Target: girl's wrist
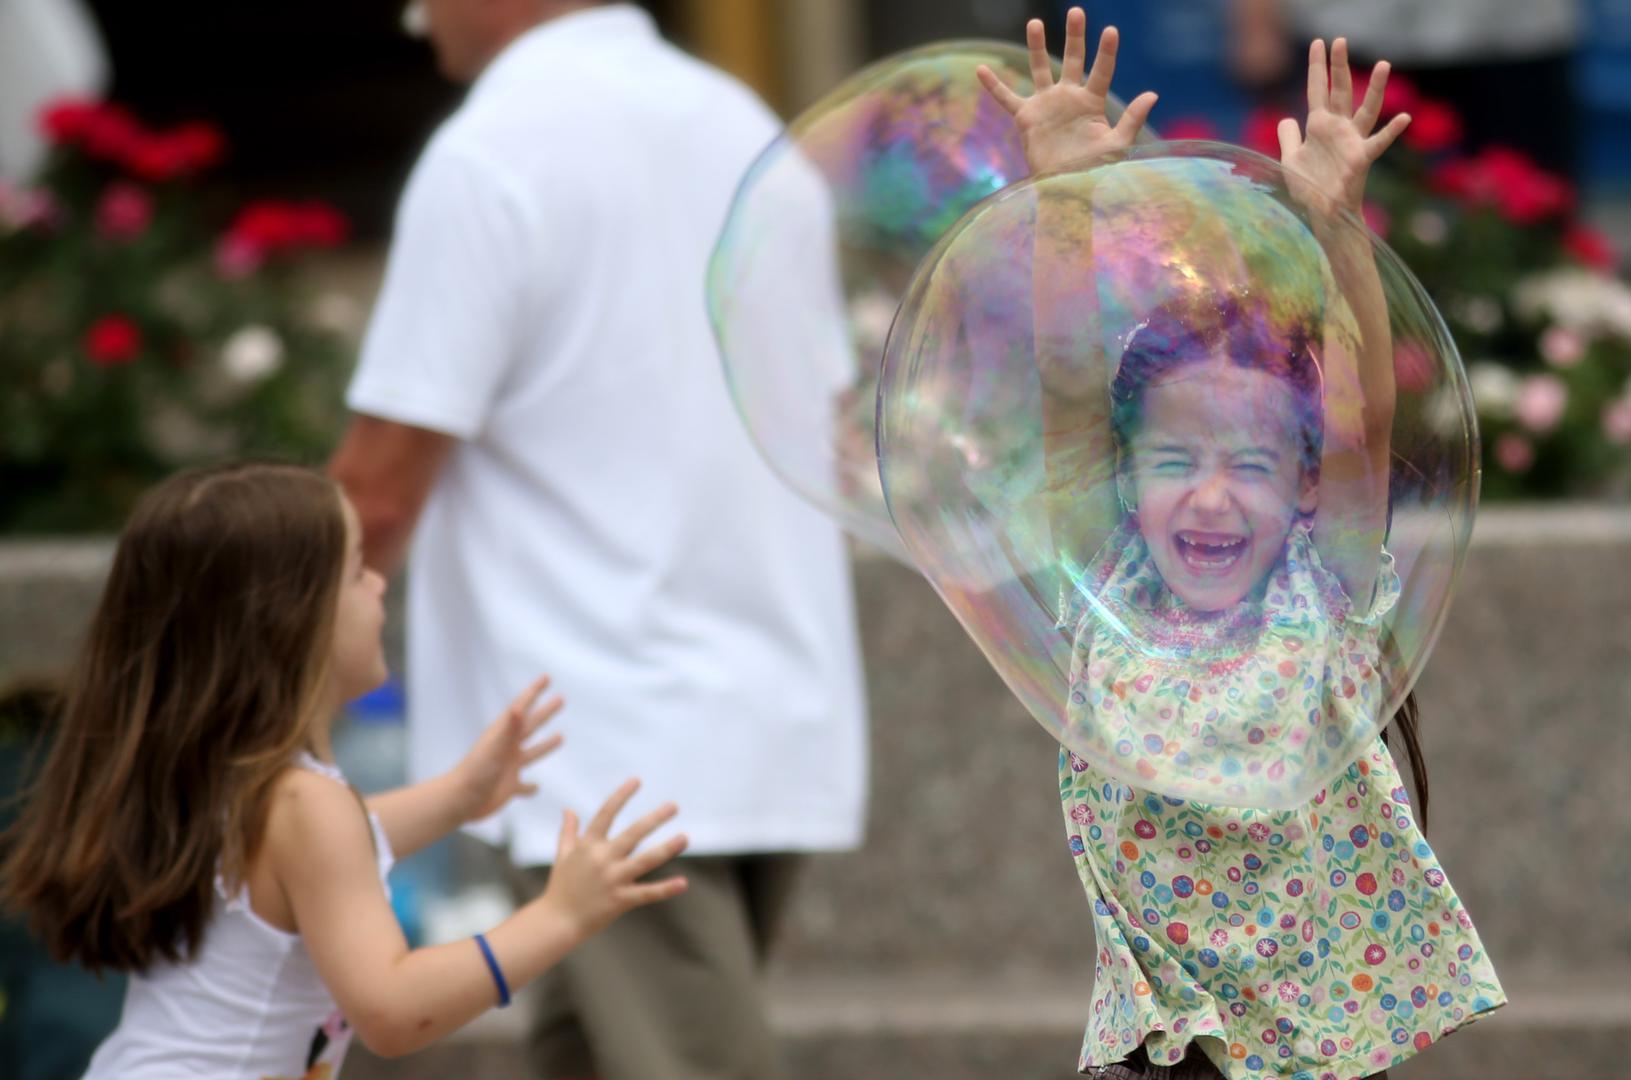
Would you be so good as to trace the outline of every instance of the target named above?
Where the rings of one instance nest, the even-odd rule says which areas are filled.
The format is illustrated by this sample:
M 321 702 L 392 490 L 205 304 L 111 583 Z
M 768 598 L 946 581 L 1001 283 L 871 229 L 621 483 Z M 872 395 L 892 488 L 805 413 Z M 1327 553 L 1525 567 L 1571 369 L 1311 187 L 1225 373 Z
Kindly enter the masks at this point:
M 461 762 L 440 777 L 448 789 L 448 796 L 457 828 L 479 819 L 483 795 L 471 774 L 466 762 Z

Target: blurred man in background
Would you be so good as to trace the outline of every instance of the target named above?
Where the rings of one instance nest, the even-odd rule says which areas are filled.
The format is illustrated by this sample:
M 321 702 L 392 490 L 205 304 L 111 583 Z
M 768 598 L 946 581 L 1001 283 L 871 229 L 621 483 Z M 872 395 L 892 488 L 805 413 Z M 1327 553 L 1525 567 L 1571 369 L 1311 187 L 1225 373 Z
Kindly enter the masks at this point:
M 631 816 L 673 798 L 691 842 L 686 894 L 625 919 L 571 956 L 545 980 L 532 1044 L 543 1076 L 772 1079 L 779 1071 L 757 979 L 800 852 L 851 848 L 861 840 L 865 778 L 864 710 L 846 549 L 834 525 L 792 497 L 758 458 L 732 408 L 704 311 L 704 267 L 738 181 L 779 124 L 743 86 L 661 41 L 647 13 L 631 5 L 562 0 L 427 0 L 421 14 L 444 74 L 472 84 L 467 100 L 424 150 L 401 202 L 386 276 L 348 401 L 357 414 L 331 465 L 360 510 L 371 565 L 394 570 L 412 539 L 407 666 L 410 771 L 419 778 L 443 769 L 484 718 L 543 670 L 566 699 L 567 751 L 535 776 L 542 790 L 474 830 L 510 853 L 529 891 L 543 887 L 564 808 L 587 809 L 630 773 L 646 782 Z

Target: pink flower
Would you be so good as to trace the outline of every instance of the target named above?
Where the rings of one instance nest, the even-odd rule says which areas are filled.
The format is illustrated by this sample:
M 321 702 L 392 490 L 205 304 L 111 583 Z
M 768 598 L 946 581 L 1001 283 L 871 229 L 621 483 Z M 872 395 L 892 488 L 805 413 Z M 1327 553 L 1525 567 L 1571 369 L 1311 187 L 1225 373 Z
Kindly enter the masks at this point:
M 1386 959 L 1387 953 L 1385 948 L 1379 944 L 1372 944 L 1366 947 L 1364 954 L 1364 959 L 1366 963 L 1373 966 L 1379 964 Z
M 1495 459 L 1502 469 L 1510 473 L 1519 474 L 1527 472 L 1533 466 L 1535 455 L 1533 444 L 1525 437 L 1512 433 L 1502 434 L 1496 441 L 1493 450 Z
M 1092 824 L 1095 816 L 1092 808 L 1082 804 L 1078 804 L 1071 807 L 1069 818 L 1077 824 Z
M 1601 422 L 1605 438 L 1618 445 L 1631 445 L 1631 398 L 1623 397 L 1612 402 L 1602 410 Z
M 1218 929 L 1211 932 L 1209 936 L 1209 941 L 1212 946 L 1216 948 L 1221 948 L 1227 945 L 1229 938 L 1228 932 L 1222 929 Z
M 1527 377 L 1521 385 L 1515 407 L 1515 414 L 1520 424 L 1537 434 L 1544 434 L 1554 429 L 1564 416 L 1568 399 L 1568 391 L 1562 380 L 1553 375 L 1543 374 Z
M 49 231 L 61 226 L 64 216 L 63 209 L 51 192 L 44 188 L 14 188 L 0 184 L 0 227 L 23 229 L 36 227 Z
M 1454 109 L 1444 103 L 1423 99 L 1411 111 L 1411 122 L 1401 137 L 1405 144 L 1418 151 L 1430 154 L 1457 146 L 1462 141 L 1463 129 L 1461 119 Z
M 255 245 L 229 234 L 218 243 L 215 254 L 215 263 L 218 274 L 227 280 L 238 280 L 246 277 L 258 270 L 264 261 L 262 250 Z
M 1399 389 L 1411 393 L 1419 393 L 1429 388 L 1434 381 L 1435 367 L 1432 357 L 1420 342 L 1403 338 L 1396 343 L 1394 361 L 1396 382 Z
M 1278 993 L 1282 1001 L 1289 1003 L 1295 1003 L 1302 994 L 1302 988 L 1300 984 L 1294 981 L 1289 980 L 1279 983 Z
M 103 235 L 115 241 L 127 241 L 135 239 L 145 232 L 153 216 L 153 201 L 143 187 L 123 181 L 116 181 L 109 185 L 98 205 L 96 213 L 96 225 Z
M 1166 934 L 1173 943 L 1180 945 L 1186 944 L 1189 939 L 1189 929 L 1186 924 L 1179 922 L 1172 922 L 1167 925 Z
M 1586 342 L 1580 333 L 1560 325 L 1552 325 L 1543 332 L 1539 342 L 1540 353 L 1546 362 L 1557 368 L 1566 369 L 1575 367 L 1583 357 L 1586 349 Z
M 1363 218 L 1367 227 L 1378 236 L 1385 239 L 1390 232 L 1392 220 L 1386 209 L 1379 204 L 1367 201 L 1362 206 Z

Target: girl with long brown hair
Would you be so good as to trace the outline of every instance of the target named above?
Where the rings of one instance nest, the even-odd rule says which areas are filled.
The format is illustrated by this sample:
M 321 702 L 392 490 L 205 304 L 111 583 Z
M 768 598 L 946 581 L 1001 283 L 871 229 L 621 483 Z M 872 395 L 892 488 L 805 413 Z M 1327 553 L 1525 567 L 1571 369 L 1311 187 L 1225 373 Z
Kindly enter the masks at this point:
M 317 472 L 290 465 L 238 465 L 179 474 L 145 495 L 123 532 L 44 768 L 0 861 L 0 904 L 22 910 L 57 958 L 132 974 L 121 1024 L 92 1059 L 89 1077 L 333 1077 L 353 1030 L 376 1054 L 397 1055 L 423 1047 L 498 1003 L 627 909 L 678 894 L 684 880 L 637 881 L 684 849 L 683 835 L 636 853 L 639 844 L 676 813 L 668 804 L 614 836 L 611 824 L 638 784 L 625 782 L 583 830 L 570 812 L 562 823 L 561 854 L 546 892 L 490 932 L 468 941 L 410 950 L 392 913 L 383 881 L 392 862 L 532 791 L 521 770 L 558 747 L 560 737 L 534 738 L 562 704 L 539 678 L 491 725 L 464 759 L 437 779 L 361 801 L 332 764 L 329 723 L 342 704 L 383 681 L 383 579 L 362 562 L 357 516 L 335 484 Z

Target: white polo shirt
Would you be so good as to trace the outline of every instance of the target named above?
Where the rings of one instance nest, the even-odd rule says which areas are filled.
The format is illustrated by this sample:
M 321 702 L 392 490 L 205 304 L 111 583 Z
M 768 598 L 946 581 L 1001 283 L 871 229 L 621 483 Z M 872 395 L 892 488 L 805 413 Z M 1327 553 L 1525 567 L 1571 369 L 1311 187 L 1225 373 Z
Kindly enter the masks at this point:
M 673 798 L 694 853 L 842 849 L 860 842 L 865 796 L 865 718 L 850 576 L 840 533 L 782 486 L 755 453 L 733 408 L 704 312 L 704 269 L 736 183 L 779 125 L 746 88 L 663 42 L 643 11 L 622 4 L 559 17 L 520 37 L 492 63 L 422 154 L 402 199 L 384 285 L 347 400 L 354 410 L 460 438 L 419 521 L 410 557 L 407 673 L 411 774 L 424 779 L 457 763 L 486 724 L 539 672 L 550 672 L 568 707 L 555 722 L 567 744 L 531 773 L 543 790 L 472 830 L 527 863 L 552 862 L 563 807 L 591 814 L 622 779 L 638 774 L 645 785 L 623 820 Z

